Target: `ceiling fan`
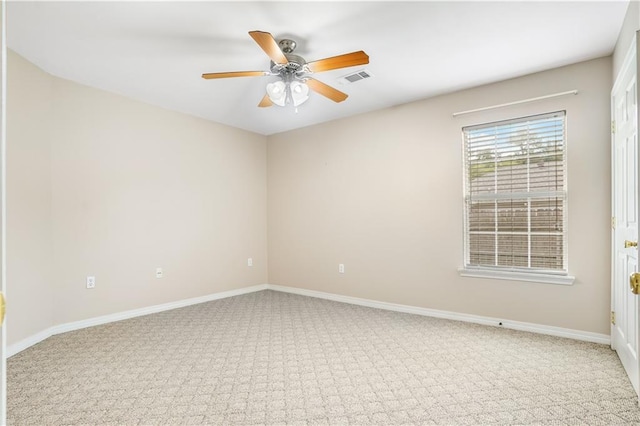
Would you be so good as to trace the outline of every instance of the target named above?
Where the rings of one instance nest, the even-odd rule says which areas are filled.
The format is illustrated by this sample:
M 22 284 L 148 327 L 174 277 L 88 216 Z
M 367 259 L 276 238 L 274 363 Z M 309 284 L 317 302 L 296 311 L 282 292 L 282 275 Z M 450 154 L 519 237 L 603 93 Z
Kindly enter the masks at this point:
M 260 107 L 268 107 L 273 105 L 284 106 L 290 102 L 296 107 L 309 99 L 309 90 L 314 91 L 335 102 L 343 102 L 348 95 L 310 76 L 315 73 L 365 64 L 369 64 L 369 57 L 363 50 L 318 60 L 307 63 L 303 58 L 293 53 L 297 42 L 286 38 L 277 42 L 270 33 L 261 31 L 250 31 L 249 34 L 262 49 L 271 60 L 270 71 L 244 71 L 209 73 L 202 74 L 202 78 L 209 79 L 236 77 L 263 76 L 277 76 L 281 78 L 275 82 L 267 84 L 266 93 L 258 105 Z

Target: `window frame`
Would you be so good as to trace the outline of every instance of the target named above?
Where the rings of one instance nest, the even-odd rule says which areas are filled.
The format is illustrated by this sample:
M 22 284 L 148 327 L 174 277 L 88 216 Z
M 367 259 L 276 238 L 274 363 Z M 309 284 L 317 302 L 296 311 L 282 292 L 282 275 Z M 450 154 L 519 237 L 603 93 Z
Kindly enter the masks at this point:
M 461 276 L 513 280 L 568 285 L 573 284 L 575 277 L 569 275 L 568 252 L 568 179 L 567 165 L 568 161 L 567 130 L 567 110 L 557 110 L 557 111 L 535 114 L 471 125 L 464 126 L 461 131 L 462 141 L 463 189 L 463 217 L 464 221 L 463 236 L 463 266 L 458 270 Z M 562 115 L 563 135 L 562 153 L 563 173 L 562 180 L 563 186 L 561 191 L 555 191 L 561 193 L 562 207 L 562 269 L 549 269 L 528 267 L 471 264 L 471 253 L 470 246 L 471 234 L 469 220 L 471 203 L 474 198 L 471 194 L 469 175 L 471 171 L 470 163 L 468 157 L 469 150 L 467 137 L 468 131 L 547 119 Z M 523 192 L 500 192 L 496 191 L 487 196 L 483 194 L 479 199 L 492 200 L 513 199 L 513 194 L 517 194 L 521 197 Z M 530 187 L 524 192 L 542 197 L 545 191 L 531 191 Z M 533 232 L 529 228 L 526 233 L 529 242 Z M 527 257 L 531 257 L 531 246 L 528 242 Z M 527 176 L 531 168 L 531 163 L 527 163 Z M 527 197 L 523 198 L 529 202 L 537 197 Z M 494 234 L 497 238 L 500 234 L 496 227 Z M 495 151 L 496 144 L 493 145 Z

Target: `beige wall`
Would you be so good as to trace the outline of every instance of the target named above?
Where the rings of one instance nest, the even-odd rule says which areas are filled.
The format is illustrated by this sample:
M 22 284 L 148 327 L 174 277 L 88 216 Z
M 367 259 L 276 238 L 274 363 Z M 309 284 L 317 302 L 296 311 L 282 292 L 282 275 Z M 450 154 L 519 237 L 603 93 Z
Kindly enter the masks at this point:
M 15 343 L 53 325 L 267 282 L 410 305 L 565 327 L 607 334 L 609 303 L 609 95 L 613 66 L 609 57 L 299 130 L 266 137 L 165 110 L 49 76 L 10 51 L 9 62 L 8 195 L 8 344 Z M 569 242 L 570 272 L 578 277 L 573 287 L 459 277 L 457 269 L 462 263 L 462 181 L 460 128 L 465 125 L 560 109 L 568 111 L 569 157 Z M 453 118 L 453 112 L 557 92 L 578 88 L 581 94 Z M 96 275 L 97 289 L 85 290 L 86 275 Z M 165 279 L 154 277 L 155 267 L 164 267 Z M 346 274 L 337 274 L 337 263 L 346 264 Z M 254 268 L 245 266 L 249 256 L 254 258 Z
M 7 279 L 8 290 L 15 293 L 9 314 L 8 343 L 12 344 L 49 326 L 263 283 L 267 282 L 266 221 L 266 137 L 173 112 L 46 75 L 12 52 L 9 60 L 13 71 L 9 78 L 9 121 L 14 130 L 8 137 L 10 164 L 8 171 L 10 232 L 8 243 L 9 265 L 14 271 Z M 86 275 L 96 275 L 96 289 L 85 289 Z M 164 268 L 164 279 L 155 279 L 156 266 Z M 23 228 L 29 230 L 30 240 L 22 240 Z M 247 267 L 247 257 L 253 257 L 254 267 Z M 17 290 L 26 281 L 34 281 L 29 287 Z M 18 87 L 30 95 L 29 99 L 18 93 Z
M 623 62 L 636 32 L 640 29 L 640 2 L 637 0 L 632 0 L 629 3 L 623 24 L 613 54 L 613 69 L 612 73 L 614 81 L 622 66 Z
M 268 142 L 268 193 L 269 283 L 415 306 L 550 325 L 605 334 L 609 334 L 610 278 L 609 228 L 610 182 L 609 94 L 611 86 L 611 58 L 604 58 L 329 123 L 271 136 Z M 459 277 L 457 270 L 463 262 L 463 222 L 461 126 L 557 110 L 568 110 L 569 268 L 577 281 L 571 286 Z M 451 113 L 578 88 L 579 94 L 454 118 Z M 346 274 L 338 274 L 338 263 L 345 263 Z
M 6 172 L 7 208 L 7 254 L 7 341 L 12 344 L 17 337 L 22 338 L 33 335 L 53 325 L 52 282 L 51 175 L 51 139 L 49 131 L 50 116 L 52 111 L 52 79 L 46 74 L 9 50 L 7 66 L 7 168 Z

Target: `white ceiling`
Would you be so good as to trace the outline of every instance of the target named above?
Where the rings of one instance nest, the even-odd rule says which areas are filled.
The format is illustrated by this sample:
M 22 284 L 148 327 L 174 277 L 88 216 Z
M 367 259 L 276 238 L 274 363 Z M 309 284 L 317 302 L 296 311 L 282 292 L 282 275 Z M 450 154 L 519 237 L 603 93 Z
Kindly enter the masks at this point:
M 266 1 L 246 2 L 78 2 L 7 2 L 7 43 L 10 48 L 51 74 L 166 108 L 267 135 L 413 101 L 611 54 L 622 24 L 629 1 L 527 2 L 270 2 Z M 266 84 L 276 77 L 252 77 L 206 80 L 200 78 L 203 72 L 269 70 L 269 59 L 247 33 L 252 30 L 269 31 L 276 39 L 291 38 L 299 42 L 295 53 L 310 61 L 363 49 L 370 57 L 370 65 L 320 73 L 314 77 L 347 93 L 350 97 L 339 105 L 315 93 L 296 113 L 292 107 L 257 108 Z M 375 77 L 349 85 L 341 85 L 337 78 L 365 67 Z

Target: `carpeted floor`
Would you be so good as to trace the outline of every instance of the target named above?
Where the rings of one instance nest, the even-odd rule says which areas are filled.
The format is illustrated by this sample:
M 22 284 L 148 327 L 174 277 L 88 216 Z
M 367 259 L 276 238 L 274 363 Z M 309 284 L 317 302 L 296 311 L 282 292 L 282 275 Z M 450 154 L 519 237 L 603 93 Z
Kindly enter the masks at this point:
M 607 346 L 465 323 L 385 311 L 272 291 L 263 291 L 54 336 L 8 359 L 8 425 L 85 425 L 292 424 L 299 425 L 502 424 L 601 425 L 640 424 L 640 412 L 634 392 L 614 352 Z

